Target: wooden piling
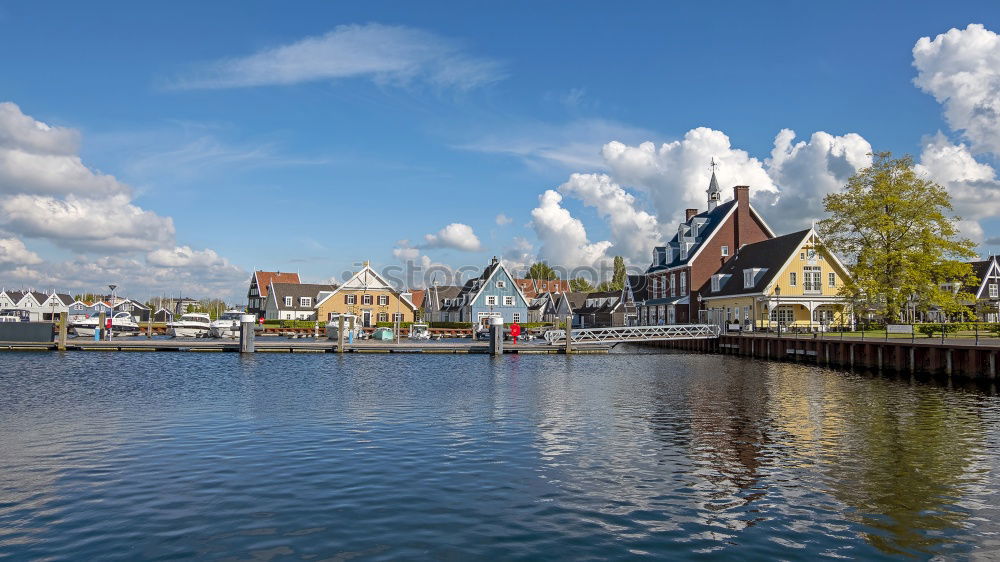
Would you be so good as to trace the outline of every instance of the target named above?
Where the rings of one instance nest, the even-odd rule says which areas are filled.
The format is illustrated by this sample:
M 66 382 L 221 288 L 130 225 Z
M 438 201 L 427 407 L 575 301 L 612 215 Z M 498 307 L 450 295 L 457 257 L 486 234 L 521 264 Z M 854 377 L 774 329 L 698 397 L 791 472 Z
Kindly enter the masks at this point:
M 68 312 L 61 312 L 59 319 L 58 344 L 57 347 L 59 351 L 65 351 L 66 347 L 68 327 L 67 325 L 68 321 Z
M 338 338 L 337 353 L 343 353 L 344 351 L 345 334 L 344 331 L 345 325 L 344 321 L 344 317 L 341 313 L 338 318 Z
M 565 316 L 565 353 L 569 355 L 572 351 L 572 347 L 571 343 L 572 337 L 572 328 L 571 324 L 572 316 Z

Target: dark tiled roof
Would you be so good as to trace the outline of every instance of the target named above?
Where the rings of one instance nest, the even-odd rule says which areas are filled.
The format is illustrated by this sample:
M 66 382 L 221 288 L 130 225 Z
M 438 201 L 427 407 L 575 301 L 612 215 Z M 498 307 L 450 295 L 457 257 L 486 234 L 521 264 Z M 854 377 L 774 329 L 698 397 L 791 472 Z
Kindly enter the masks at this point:
M 686 264 L 690 259 L 723 222 L 724 218 L 737 203 L 735 199 L 719 205 L 714 210 L 701 213 L 693 216 L 682 224 L 681 231 L 675 233 L 666 246 L 658 247 L 655 250 L 656 259 L 646 273 L 675 267 Z M 685 259 L 680 258 L 681 243 L 690 243 Z M 692 228 L 694 224 L 698 226 L 697 236 L 691 238 Z M 672 256 L 665 256 L 669 247 Z M 664 259 L 668 257 L 673 259 Z
M 634 300 L 637 302 L 642 302 L 648 298 L 648 277 L 644 275 L 629 275 L 627 279 L 632 291 Z
M 996 258 L 992 257 L 988 260 L 968 262 L 972 267 L 973 272 L 976 276 L 979 282 L 981 283 L 988 273 L 991 263 Z
M 793 253 L 797 251 L 806 237 L 812 231 L 808 229 L 744 246 L 715 273 L 730 276 L 717 292 L 711 291 L 711 278 L 698 291 L 705 297 L 726 296 L 760 292 L 778 274 L 780 269 Z M 748 268 L 767 268 L 763 274 L 758 275 L 752 288 L 744 288 L 743 270 Z
M 322 291 L 335 291 L 337 286 L 328 284 L 275 283 L 271 283 L 275 293 L 276 301 L 279 309 L 284 310 L 313 310 L 317 302 L 317 296 Z M 306 307 L 300 306 L 300 297 L 310 297 L 312 304 Z M 289 307 L 284 306 L 284 297 L 293 297 L 293 305 Z

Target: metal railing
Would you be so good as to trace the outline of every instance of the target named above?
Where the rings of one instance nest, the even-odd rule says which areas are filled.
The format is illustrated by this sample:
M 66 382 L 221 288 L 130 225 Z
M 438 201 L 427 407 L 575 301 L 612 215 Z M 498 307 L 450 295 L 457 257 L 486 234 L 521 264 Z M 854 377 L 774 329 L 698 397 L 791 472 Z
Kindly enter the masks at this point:
M 616 343 L 673 340 L 706 339 L 719 337 L 721 327 L 711 324 L 677 324 L 675 325 L 618 327 L 574 329 L 571 332 L 571 344 L 612 344 Z M 566 331 L 561 329 L 545 331 L 544 337 L 551 346 L 566 342 Z

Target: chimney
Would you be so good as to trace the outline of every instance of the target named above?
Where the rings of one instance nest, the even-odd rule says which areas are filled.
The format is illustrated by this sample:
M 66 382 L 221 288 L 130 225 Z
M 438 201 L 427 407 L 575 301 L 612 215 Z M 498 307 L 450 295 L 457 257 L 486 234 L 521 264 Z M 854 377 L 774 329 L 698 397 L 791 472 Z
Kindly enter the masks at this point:
M 688 208 L 685 212 L 685 222 L 689 222 L 691 218 L 698 214 L 698 209 L 692 208 Z
M 749 227 L 751 221 L 749 211 L 749 186 L 742 185 L 734 186 L 734 199 L 736 206 L 734 229 L 734 255 L 741 245 L 741 231 L 743 226 Z

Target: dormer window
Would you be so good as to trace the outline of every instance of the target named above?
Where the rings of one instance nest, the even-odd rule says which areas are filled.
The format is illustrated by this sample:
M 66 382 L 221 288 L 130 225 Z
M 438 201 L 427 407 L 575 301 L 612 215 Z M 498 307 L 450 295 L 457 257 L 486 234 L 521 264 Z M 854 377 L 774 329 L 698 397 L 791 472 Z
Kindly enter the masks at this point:
M 752 288 L 754 284 L 754 271 L 751 269 L 745 269 L 743 273 L 744 273 L 744 288 Z
M 721 289 L 721 283 L 722 275 L 718 274 L 712 276 L 711 281 L 711 286 L 712 292 L 719 292 Z
M 697 223 L 693 223 L 691 227 L 691 235 L 692 237 L 696 237 L 698 236 L 699 226 Z
M 284 297 L 284 305 L 285 307 L 289 307 L 293 306 L 293 297 L 289 296 L 285 296 L 287 297 Z
M 680 259 L 682 260 L 686 260 L 687 258 L 687 246 L 686 244 L 682 244 L 680 248 Z

